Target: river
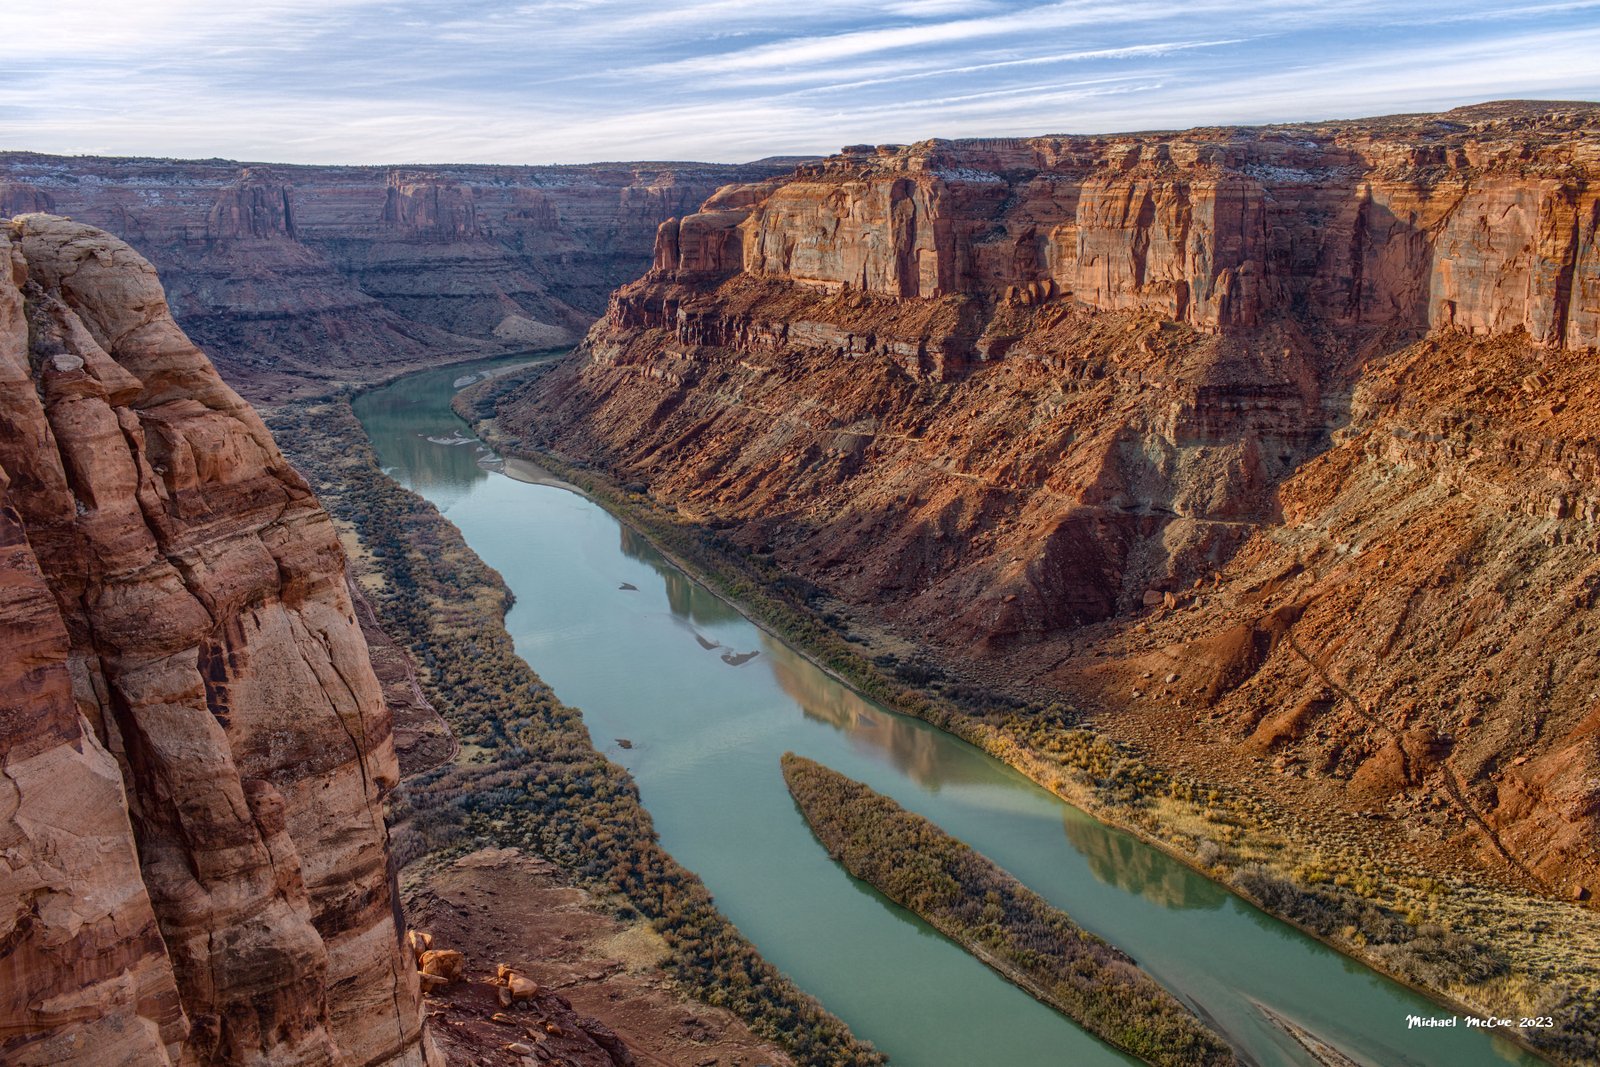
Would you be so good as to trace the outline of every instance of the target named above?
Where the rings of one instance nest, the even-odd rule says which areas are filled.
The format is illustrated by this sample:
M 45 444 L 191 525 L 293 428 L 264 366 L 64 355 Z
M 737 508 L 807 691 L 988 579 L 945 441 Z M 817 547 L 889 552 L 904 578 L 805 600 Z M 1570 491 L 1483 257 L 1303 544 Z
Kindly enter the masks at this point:
M 1000 762 L 921 721 L 890 712 L 836 681 L 691 579 L 601 507 L 578 494 L 486 470 L 487 454 L 448 406 L 459 381 L 487 364 L 416 373 L 359 397 L 354 406 L 387 472 L 437 505 L 517 595 L 506 623 L 520 653 L 565 702 L 580 707 L 597 747 L 632 773 L 667 850 L 704 880 L 723 910 L 766 957 L 902 1067 L 1084 1067 L 1133 1063 L 1006 982 L 915 917 L 849 876 L 818 846 L 784 788 L 778 757 L 792 750 L 870 785 L 972 845 L 1091 930 L 1117 945 L 1206 1018 L 1254 1064 L 1317 1067 L 1309 1053 L 1262 1015 L 1262 1004 L 1370 1067 L 1538 1064 L 1517 1046 L 1474 1029 L 1407 1029 L 1406 1016 L 1452 1014 L 1267 915 L 1163 854 L 1067 805 Z

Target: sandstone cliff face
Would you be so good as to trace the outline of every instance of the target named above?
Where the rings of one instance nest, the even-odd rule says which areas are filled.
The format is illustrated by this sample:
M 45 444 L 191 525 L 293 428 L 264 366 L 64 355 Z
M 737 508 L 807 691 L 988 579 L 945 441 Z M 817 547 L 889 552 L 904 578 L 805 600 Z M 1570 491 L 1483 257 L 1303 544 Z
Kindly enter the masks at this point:
M 0 624 L 8 653 L 0 670 L 0 846 L 0 1059 L 17 1064 L 423 1064 L 433 1057 L 421 1025 L 417 980 L 401 949 L 380 797 L 398 776 L 389 723 L 345 585 L 343 556 L 328 518 L 258 419 L 174 324 L 152 267 L 125 244 L 90 226 L 33 214 L 0 229 Z
M 67 158 L 0 153 L 0 215 L 52 210 L 101 227 L 129 242 L 160 269 L 177 320 L 252 399 L 268 399 L 301 390 L 323 391 L 334 380 L 360 380 L 443 359 L 575 341 L 605 306 L 606 294 L 647 267 L 655 229 L 666 218 L 688 214 L 721 184 L 760 180 L 793 166 L 781 163 L 726 166 L 674 163 L 547 167 L 336 168 L 123 159 Z
M 850 149 L 780 182 L 721 191 L 698 213 L 661 226 L 653 270 L 618 292 L 578 358 L 502 409 L 503 422 L 531 440 L 604 466 L 904 632 L 1013 681 L 1041 681 L 1134 722 L 1126 674 L 1148 672 L 1149 613 L 1181 613 L 1183 633 L 1294 658 L 1281 632 L 1311 633 L 1339 678 L 1412 687 L 1418 699 L 1402 725 L 1454 737 L 1461 675 L 1448 665 L 1457 652 L 1415 620 L 1462 610 L 1468 560 L 1506 603 L 1490 612 L 1502 630 L 1575 582 L 1595 551 L 1594 508 L 1585 484 L 1588 394 L 1567 385 L 1540 417 L 1508 402 L 1546 364 L 1583 366 L 1600 340 L 1600 108 L 1511 103 L 1423 117 L 1177 134 L 956 142 Z M 1600 761 L 1582 724 L 1582 671 L 1559 693 L 1531 675 L 1539 661 L 1525 657 L 1507 684 L 1528 687 L 1494 713 L 1487 704 L 1444 778 L 1445 741 L 1397 777 L 1360 769 L 1399 742 L 1354 703 L 1309 692 L 1328 683 L 1309 665 L 1288 670 L 1306 688 L 1270 697 L 1336 711 L 1335 802 L 1361 805 L 1452 804 L 1481 829 L 1484 857 L 1557 886 L 1595 881 L 1600 812 L 1591 786 Z M 1270 606 L 1242 621 L 1225 591 L 1296 563 L 1286 522 L 1322 531 L 1338 520 L 1367 524 L 1349 545 L 1445 520 L 1452 507 L 1426 486 L 1480 484 L 1486 469 L 1498 471 L 1466 529 L 1506 550 L 1467 555 L 1454 571 L 1420 564 L 1448 541 L 1417 538 L 1393 596 L 1410 605 L 1383 659 L 1409 668 L 1369 672 L 1362 601 L 1351 594 Z M 1254 661 L 1171 697 L 1171 714 L 1185 720 L 1229 697 L 1263 664 Z M 1226 759 L 1248 761 L 1261 693 L 1239 697 Z M 1586 606 L 1552 621 L 1575 656 L 1596 652 Z M 1419 383 L 1470 380 L 1480 362 L 1502 380 L 1420 405 Z M 1365 442 L 1362 462 L 1332 466 L 1336 431 L 1346 425 Z M 1523 572 L 1541 565 L 1511 544 L 1545 545 L 1552 585 Z M 1379 386 L 1399 360 L 1413 377 Z M 1320 477 L 1315 507 L 1299 494 Z M 1177 658 L 1216 659 L 1199 645 Z
M 1600 337 L 1596 292 L 1600 192 L 1591 185 L 1600 149 L 1585 133 L 1593 112 L 1580 110 L 1544 119 L 1496 122 L 1466 113 L 1451 121 L 1207 131 L 1161 136 L 924 143 L 909 149 L 851 152 L 808 166 L 734 217 L 722 203 L 665 229 L 678 254 L 657 262 L 656 276 L 706 273 L 710 265 L 821 289 L 847 288 L 900 297 L 977 296 L 989 301 L 1067 297 L 1101 310 L 1141 309 L 1207 330 L 1254 325 L 1284 313 L 1308 323 L 1463 329 L 1483 335 L 1522 327 L 1541 344 L 1582 346 Z M 738 256 L 718 251 L 733 222 L 741 233 Z

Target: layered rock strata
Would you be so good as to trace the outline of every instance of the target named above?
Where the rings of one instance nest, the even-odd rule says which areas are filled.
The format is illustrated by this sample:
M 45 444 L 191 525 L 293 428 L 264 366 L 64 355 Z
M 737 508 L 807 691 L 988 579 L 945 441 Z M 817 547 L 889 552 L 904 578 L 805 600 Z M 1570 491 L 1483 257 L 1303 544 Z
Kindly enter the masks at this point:
M 1600 331 L 1600 108 L 1535 102 L 1487 105 L 1436 116 L 1163 134 L 966 141 L 848 149 L 785 180 L 720 191 L 696 214 L 662 225 L 651 272 L 618 292 L 578 358 L 501 408 L 502 424 L 531 442 L 598 464 L 904 633 L 1010 683 L 1044 683 L 1106 710 L 1108 729 L 1139 720 L 1159 687 L 1173 720 L 1141 737 L 1173 737 L 1170 723 L 1227 708 L 1218 759 L 1250 778 L 1248 736 L 1279 701 L 1310 702 L 1293 735 L 1326 751 L 1287 754 L 1329 779 L 1335 803 L 1398 812 L 1443 806 L 1486 862 L 1573 894 L 1597 881 L 1600 810 L 1586 673 L 1552 666 L 1595 654 L 1585 579 L 1597 545 L 1586 457 L 1595 402 L 1581 382 Z M 1181 613 L 1163 646 L 1212 636 L 1250 661 L 1197 683 L 1149 684 L 1149 622 Z M 1399 613 L 1375 670 L 1357 549 L 1404 536 L 1408 563 L 1381 572 Z M 1437 621 L 1481 594 L 1479 629 L 1505 664 L 1473 683 Z M 1269 562 L 1318 576 L 1317 605 L 1266 598 L 1241 637 L 1242 600 Z M 1510 655 L 1512 622 L 1549 611 L 1536 628 L 1550 658 Z M 1199 644 L 1172 651 L 1158 674 L 1190 678 L 1217 657 Z M 1284 665 L 1272 691 L 1247 689 L 1267 663 Z M 1305 562 L 1338 541 L 1339 562 Z M 1288 641 L 1321 649 L 1307 662 Z
M 132 244 L 160 269 L 178 323 L 217 360 L 227 377 L 255 401 L 326 389 L 331 381 L 367 379 L 446 358 L 557 345 L 578 338 L 604 308 L 608 292 L 648 266 L 654 232 L 663 219 L 688 214 L 720 185 L 764 178 L 789 169 L 794 161 L 732 166 L 684 163 L 651 163 L 572 166 L 313 167 L 0 153 L 0 215 L 51 210 L 102 227 Z
M 402 947 L 381 799 L 399 777 L 388 718 L 345 583 L 343 555 L 329 519 L 256 416 L 173 322 L 153 268 L 122 241 L 86 225 L 35 213 L 0 227 L 0 493 L 0 766 L 0 1059 L 12 1064 L 430 1064 L 436 1060 L 422 1026 L 417 978 Z

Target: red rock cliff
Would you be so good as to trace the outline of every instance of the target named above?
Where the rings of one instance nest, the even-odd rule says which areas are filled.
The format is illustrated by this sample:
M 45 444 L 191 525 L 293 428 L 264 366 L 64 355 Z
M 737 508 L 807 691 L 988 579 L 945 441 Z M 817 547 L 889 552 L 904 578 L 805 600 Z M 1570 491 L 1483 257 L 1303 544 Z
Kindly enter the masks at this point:
M 896 628 L 997 678 L 1059 687 L 1145 738 L 1173 738 L 1199 715 L 1226 714 L 1211 737 L 1246 776 L 1264 749 L 1318 776 L 1318 803 L 1401 813 L 1438 804 L 1462 809 L 1439 833 L 1478 828 L 1450 844 L 1563 888 L 1596 881 L 1600 805 L 1589 671 L 1547 670 L 1517 626 L 1581 663 L 1598 653 L 1585 583 L 1600 536 L 1589 471 L 1597 396 L 1577 382 L 1600 340 L 1600 107 L 1512 102 L 1432 116 L 1166 134 L 953 142 L 851 149 L 776 183 L 722 190 L 700 212 L 662 226 L 652 272 L 616 294 L 581 355 L 502 408 L 502 422 L 528 439 L 609 468 Z M 1283 736 L 1254 737 L 1264 711 L 1281 703 L 1315 709 Z M 1483 616 L 1466 641 L 1425 622 L 1468 606 Z M 1315 570 L 1315 608 L 1273 583 Z M 1146 677 L 1202 677 L 1154 698 Z M 1149 661 L 1152 625 L 1167 617 L 1163 662 Z M 1386 543 L 1384 570 L 1356 548 Z M 1282 635 L 1302 632 L 1310 660 Z
M 1099 310 L 1142 309 L 1208 330 L 1255 325 L 1282 314 L 1313 322 L 1431 328 L 1455 326 L 1483 334 L 1522 328 L 1538 343 L 1580 346 L 1600 338 L 1600 190 L 1592 186 L 1600 145 L 1581 135 L 1594 114 L 1582 111 L 1505 122 L 1467 112 L 1455 119 L 1238 130 L 1195 130 L 1183 134 L 924 143 L 906 149 L 854 150 L 799 169 L 795 178 L 736 208 L 737 197 L 721 195 L 702 212 L 664 227 L 658 245 L 656 276 L 744 273 L 821 290 L 844 288 L 899 297 L 967 296 L 991 301 L 1068 298 Z
M 417 978 L 402 952 L 380 798 L 398 777 L 388 720 L 344 582 L 344 560 L 329 519 L 258 419 L 174 324 L 153 268 L 126 245 L 102 231 L 51 216 L 26 215 L 0 228 L 0 638 L 0 853 L 0 1060 L 17 1064 L 424 1064 L 435 1060 L 421 1024 Z

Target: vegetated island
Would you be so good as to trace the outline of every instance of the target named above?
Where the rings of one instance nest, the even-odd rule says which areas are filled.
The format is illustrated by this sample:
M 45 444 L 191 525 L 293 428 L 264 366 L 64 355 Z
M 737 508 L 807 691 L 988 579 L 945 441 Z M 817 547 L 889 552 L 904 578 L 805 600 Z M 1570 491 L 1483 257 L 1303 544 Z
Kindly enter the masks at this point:
M 1232 1049 L 1124 953 L 1084 929 L 996 865 L 934 824 L 860 783 L 808 759 L 787 752 L 781 761 L 789 790 L 818 840 L 849 872 L 915 913 L 1017 986 L 1066 1015 L 1103 1040 L 1154 1065 L 1192 1067 L 1237 1064 Z

